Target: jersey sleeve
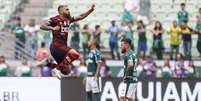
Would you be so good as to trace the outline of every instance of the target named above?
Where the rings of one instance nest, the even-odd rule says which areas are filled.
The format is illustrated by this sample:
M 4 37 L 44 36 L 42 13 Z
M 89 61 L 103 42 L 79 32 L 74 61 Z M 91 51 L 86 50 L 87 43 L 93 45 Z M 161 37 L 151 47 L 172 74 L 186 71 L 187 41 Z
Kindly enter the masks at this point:
M 129 62 L 133 62 L 134 59 L 132 55 L 129 55 L 128 60 Z
M 102 57 L 100 52 L 97 52 L 95 56 L 96 63 L 101 62 L 101 57 Z
M 59 23 L 59 21 L 58 20 L 54 18 L 50 18 L 48 21 L 50 24 L 50 26 L 54 27 L 58 25 Z
M 134 64 L 135 65 L 137 61 L 136 59 L 136 55 L 134 54 L 130 54 L 128 58 L 128 62 L 133 62 Z

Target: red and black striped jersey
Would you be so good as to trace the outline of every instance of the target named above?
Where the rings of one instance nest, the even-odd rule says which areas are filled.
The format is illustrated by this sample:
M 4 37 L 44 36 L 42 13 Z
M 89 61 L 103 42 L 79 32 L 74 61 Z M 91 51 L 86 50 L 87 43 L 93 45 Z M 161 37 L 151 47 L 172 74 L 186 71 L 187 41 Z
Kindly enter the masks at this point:
M 60 28 L 60 30 L 52 31 L 53 37 L 52 44 L 57 47 L 59 48 L 59 47 L 64 45 L 67 46 L 67 42 L 69 29 L 70 25 L 74 20 L 74 17 L 71 17 L 71 19 L 67 19 L 65 20 L 61 19 L 59 15 L 58 15 L 54 17 L 51 17 L 49 21 L 51 27 L 52 25 L 52 27 L 59 26 Z

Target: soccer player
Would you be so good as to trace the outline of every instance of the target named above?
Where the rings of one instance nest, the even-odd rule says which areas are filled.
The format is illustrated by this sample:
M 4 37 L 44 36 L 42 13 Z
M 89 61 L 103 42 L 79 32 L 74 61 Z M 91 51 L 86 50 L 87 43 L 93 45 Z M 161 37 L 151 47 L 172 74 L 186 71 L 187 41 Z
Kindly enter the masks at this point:
M 61 5 L 58 7 L 58 11 L 59 15 L 55 16 L 50 18 L 49 21 L 43 22 L 45 23 L 41 25 L 41 29 L 43 30 L 52 31 L 53 36 L 53 40 L 51 44 L 50 49 L 51 54 L 54 58 L 57 63 L 57 65 L 55 64 L 49 64 L 53 71 L 60 80 L 64 75 L 65 75 L 69 74 L 70 70 L 70 64 L 75 60 L 79 58 L 79 54 L 76 50 L 69 47 L 68 48 L 67 42 L 69 27 L 71 23 L 84 19 L 86 17 L 94 11 L 95 6 L 96 5 L 92 4 L 89 9 L 89 10 L 83 13 L 78 16 L 73 17 L 72 15 L 71 17 L 70 11 L 68 5 Z
M 135 95 L 137 84 L 137 76 L 136 65 L 137 60 L 136 55 L 131 49 L 132 41 L 129 39 L 122 39 L 121 42 L 121 51 L 124 55 L 125 53 L 124 62 L 124 72 L 123 81 L 120 86 L 119 89 L 119 93 L 120 101 L 135 101 L 134 98 L 135 100 Z
M 100 101 L 100 91 L 98 79 L 100 73 L 101 59 L 101 54 L 99 50 L 95 48 L 97 47 L 96 41 L 92 40 L 94 41 L 90 41 L 88 44 L 88 45 L 90 48 L 90 52 L 88 56 L 87 63 L 88 61 L 88 66 L 87 71 L 88 69 L 87 77 L 84 78 L 84 82 L 86 86 L 87 97 L 87 101 L 92 101 L 92 93 L 96 99 L 96 101 Z

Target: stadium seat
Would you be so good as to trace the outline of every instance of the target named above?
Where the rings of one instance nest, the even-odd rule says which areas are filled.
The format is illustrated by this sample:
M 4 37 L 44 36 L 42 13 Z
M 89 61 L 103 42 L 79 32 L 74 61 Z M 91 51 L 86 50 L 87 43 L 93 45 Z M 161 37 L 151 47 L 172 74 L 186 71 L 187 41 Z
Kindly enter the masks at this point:
M 180 5 L 182 3 L 186 3 L 186 0 L 175 0 L 175 4 L 178 5 Z
M 81 25 L 83 24 L 82 22 L 89 23 L 93 22 L 94 21 L 98 22 L 111 21 L 112 19 L 116 19 L 118 20 L 120 19 L 120 15 L 123 11 L 122 5 L 123 1 L 124 0 L 95 0 L 91 1 L 85 0 L 77 1 L 79 0 L 54 0 L 53 3 L 53 8 L 49 9 L 48 13 L 48 17 L 55 15 L 56 13 L 55 9 L 57 9 L 58 5 L 63 4 L 68 4 L 71 10 L 71 13 L 74 15 L 80 14 L 82 12 L 86 9 L 86 11 L 89 5 L 89 4 L 94 3 L 96 5 L 96 9 L 92 15 L 91 15 L 86 19 L 81 22 L 81 24 Z M 91 25 L 96 25 L 94 24 L 93 24 Z

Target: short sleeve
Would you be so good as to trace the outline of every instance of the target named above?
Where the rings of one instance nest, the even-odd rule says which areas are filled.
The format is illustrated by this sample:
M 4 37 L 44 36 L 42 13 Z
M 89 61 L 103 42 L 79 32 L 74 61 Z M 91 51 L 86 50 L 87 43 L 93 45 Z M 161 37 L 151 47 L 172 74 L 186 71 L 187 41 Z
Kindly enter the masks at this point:
M 132 55 L 131 54 L 128 58 L 129 63 L 130 62 L 133 62 L 134 59 Z
M 96 61 L 96 63 L 101 62 L 101 53 L 99 52 L 97 52 L 95 57 Z
M 129 54 L 128 61 L 129 62 L 137 63 L 135 62 L 137 62 L 136 55 L 135 54 L 131 54 L 130 56 Z
M 58 25 L 59 23 L 59 21 L 57 19 L 51 18 L 47 21 L 50 23 L 50 26 L 54 26 L 53 27 Z

